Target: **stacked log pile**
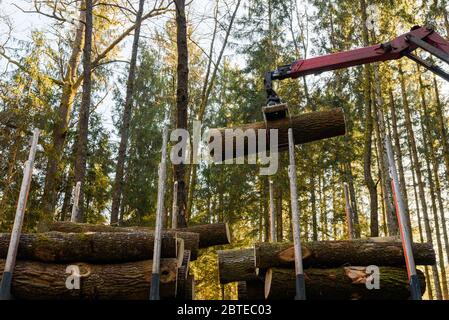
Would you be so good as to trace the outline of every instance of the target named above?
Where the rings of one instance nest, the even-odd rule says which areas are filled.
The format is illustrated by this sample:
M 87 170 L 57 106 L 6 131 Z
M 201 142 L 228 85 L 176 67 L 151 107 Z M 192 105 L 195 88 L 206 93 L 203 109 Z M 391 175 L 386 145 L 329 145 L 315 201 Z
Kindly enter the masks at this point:
M 409 298 L 408 279 L 401 242 L 395 239 L 375 239 L 313 242 L 302 244 L 307 299 L 313 300 L 380 299 L 389 299 L 400 300 Z M 294 248 L 292 243 L 258 243 L 254 248 L 248 249 L 218 251 L 220 280 L 222 284 L 233 282 L 238 282 L 239 299 L 245 300 L 262 299 L 294 299 L 295 293 Z M 414 243 L 413 248 L 416 265 L 433 265 L 435 261 L 435 253 L 430 243 Z M 371 265 L 379 266 L 380 289 L 370 289 L 365 285 L 373 283 L 372 270 L 367 268 Z M 422 294 L 426 291 L 424 274 L 418 270 L 418 276 L 421 283 Z
M 12 295 L 17 299 L 148 299 L 151 283 L 154 240 L 154 232 L 151 228 L 134 227 L 126 228 L 66 222 L 55 222 L 40 228 L 41 233 L 29 234 L 22 234 L 20 238 L 16 267 L 13 274 Z M 227 224 L 219 223 L 174 230 L 164 230 L 162 234 L 161 250 L 160 299 L 177 299 L 194 300 L 194 278 L 189 273 L 189 262 L 197 259 L 200 248 L 231 243 Z M 9 244 L 10 234 L 0 234 L 0 270 L 3 270 Z M 79 282 L 79 288 L 75 288 L 76 278 Z

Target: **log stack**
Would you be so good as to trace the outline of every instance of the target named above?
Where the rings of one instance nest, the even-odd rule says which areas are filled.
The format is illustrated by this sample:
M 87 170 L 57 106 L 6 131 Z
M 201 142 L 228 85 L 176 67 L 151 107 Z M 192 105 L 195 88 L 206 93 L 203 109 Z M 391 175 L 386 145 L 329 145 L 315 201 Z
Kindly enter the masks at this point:
M 364 300 L 389 299 L 398 300 L 409 299 L 408 278 L 403 253 L 402 244 L 396 239 L 377 239 L 311 242 L 302 245 L 307 300 L 347 300 L 351 299 Z M 254 248 L 218 251 L 220 280 L 222 284 L 233 282 L 238 282 L 239 299 L 245 300 L 268 299 L 294 299 L 295 293 L 294 249 L 292 243 L 257 243 Z M 414 243 L 413 248 L 416 265 L 433 265 L 435 261 L 435 253 L 430 243 Z M 368 289 L 366 283 L 372 283 L 371 270 L 367 267 L 372 265 L 379 266 L 380 289 Z M 422 294 L 426 291 L 424 274 L 418 270 L 418 276 L 421 283 Z
M 20 239 L 16 267 L 13 274 L 12 293 L 15 299 L 85 299 L 90 300 L 121 299 L 148 299 L 152 273 L 154 238 L 154 232 L 151 228 L 134 227 L 126 228 L 66 222 L 55 222 L 40 228 L 40 233 L 22 234 Z M 199 249 L 217 245 L 230 244 L 228 224 L 219 223 L 174 230 L 164 230 L 162 234 L 161 250 L 160 299 L 173 299 L 194 300 L 195 278 L 189 274 L 189 263 L 198 257 Z M 10 234 L 0 234 L 0 270 L 3 270 L 9 244 Z M 75 278 L 79 278 L 80 288 L 68 289 L 67 284 L 74 286 Z M 79 273 L 79 277 L 75 273 L 77 269 Z

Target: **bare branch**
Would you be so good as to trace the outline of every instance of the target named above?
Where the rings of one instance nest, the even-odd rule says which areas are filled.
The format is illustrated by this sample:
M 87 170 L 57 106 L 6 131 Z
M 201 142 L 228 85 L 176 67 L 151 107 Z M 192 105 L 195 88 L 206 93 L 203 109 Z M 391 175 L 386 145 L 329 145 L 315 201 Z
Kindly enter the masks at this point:
M 127 29 L 119 36 L 106 47 L 95 59 L 92 63 L 93 68 L 97 67 L 101 62 L 102 60 L 106 58 L 109 53 L 121 42 L 136 28 L 136 24 L 134 24 Z M 165 7 L 161 7 L 153 9 L 146 14 L 142 17 L 142 21 L 143 21 L 149 18 L 161 15 L 169 11 L 169 7 L 172 5 L 173 1 L 170 1 Z M 75 86 L 80 85 L 83 80 L 83 75 L 80 75 L 76 81 Z
M 1 56 L 7 60 L 10 63 L 18 67 L 19 69 L 28 74 L 30 74 L 28 69 L 23 65 L 19 62 L 11 58 L 4 53 L 4 49 L 3 51 L 1 47 L 0 50 L 0 56 Z M 62 86 L 63 84 L 63 82 L 50 76 L 43 74 L 38 75 L 51 81 L 57 85 Z

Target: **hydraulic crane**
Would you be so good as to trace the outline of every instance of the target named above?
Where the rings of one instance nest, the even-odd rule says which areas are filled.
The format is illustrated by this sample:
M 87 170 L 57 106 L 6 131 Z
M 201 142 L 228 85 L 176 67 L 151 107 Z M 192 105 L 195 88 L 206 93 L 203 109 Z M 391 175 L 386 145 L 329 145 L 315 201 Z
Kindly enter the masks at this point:
M 267 95 L 267 105 L 261 109 L 267 122 L 289 117 L 287 104 L 283 103 L 273 88 L 273 80 L 292 79 L 308 75 L 371 63 L 399 59 L 403 57 L 407 57 L 446 80 L 449 81 L 449 74 L 440 67 L 412 53 L 419 48 L 426 51 L 437 58 L 449 64 L 449 42 L 429 27 L 414 26 L 410 31 L 388 42 L 367 47 L 305 59 L 297 60 L 291 64 L 282 66 L 275 70 L 266 73 L 264 81 Z M 389 165 L 390 175 L 392 179 L 392 188 L 406 265 L 409 279 L 411 299 L 416 300 L 421 300 L 421 291 L 419 282 L 417 277 L 416 268 L 413 256 L 411 238 L 406 223 L 406 216 L 402 196 L 400 192 L 399 183 L 391 143 L 385 135 L 385 148 Z M 299 235 L 299 213 L 296 204 L 297 200 L 296 187 L 296 176 L 294 164 L 292 129 L 289 129 L 290 160 L 289 173 L 291 185 L 292 206 L 293 222 L 295 253 L 296 279 L 296 299 L 302 300 L 306 297 L 305 293 L 304 274 L 302 263 L 301 245 Z
M 396 38 L 388 42 L 367 47 L 305 59 L 301 59 L 296 61 L 291 64 L 279 67 L 277 70 L 267 72 L 265 76 L 265 88 L 268 100 L 267 106 L 280 104 L 280 99 L 272 86 L 273 80 L 281 80 L 289 78 L 296 78 L 312 74 L 314 74 L 371 63 L 399 59 L 405 56 L 445 79 L 449 82 L 449 74 L 436 65 L 432 64 L 416 55 L 412 53 L 419 47 L 432 55 L 449 64 L 449 42 L 429 27 L 414 26 L 411 31 Z M 267 109 L 265 113 L 271 113 Z

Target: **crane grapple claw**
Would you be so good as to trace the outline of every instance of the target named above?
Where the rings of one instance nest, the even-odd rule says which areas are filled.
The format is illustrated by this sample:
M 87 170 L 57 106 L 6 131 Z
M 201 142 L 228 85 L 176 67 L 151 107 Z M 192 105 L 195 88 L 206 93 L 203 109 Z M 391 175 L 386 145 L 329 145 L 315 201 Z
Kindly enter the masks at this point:
M 288 118 L 290 117 L 288 105 L 286 103 L 282 103 L 280 104 L 270 105 L 262 107 L 262 111 L 264 116 L 264 120 L 265 122 L 269 122 L 283 119 Z

